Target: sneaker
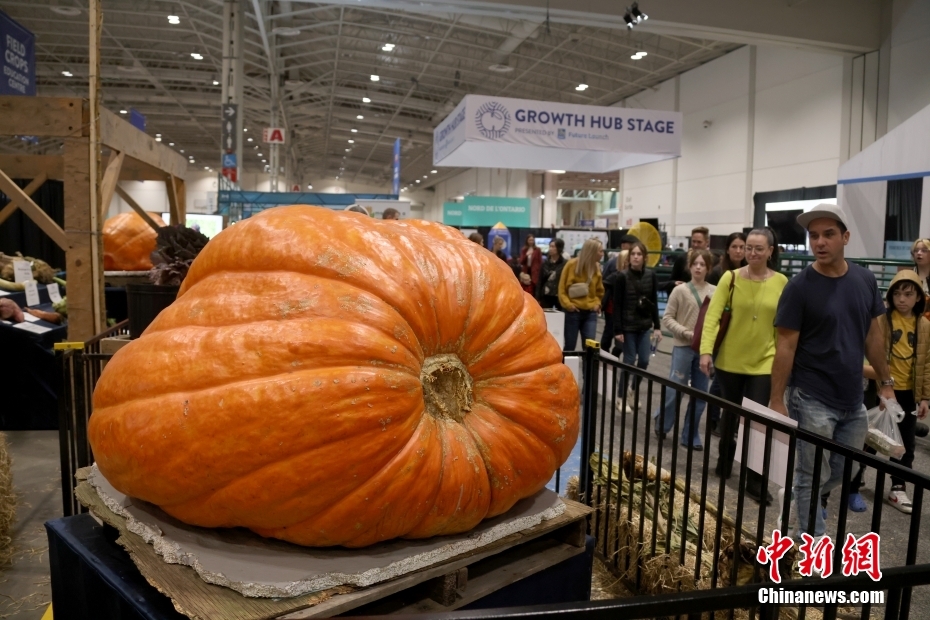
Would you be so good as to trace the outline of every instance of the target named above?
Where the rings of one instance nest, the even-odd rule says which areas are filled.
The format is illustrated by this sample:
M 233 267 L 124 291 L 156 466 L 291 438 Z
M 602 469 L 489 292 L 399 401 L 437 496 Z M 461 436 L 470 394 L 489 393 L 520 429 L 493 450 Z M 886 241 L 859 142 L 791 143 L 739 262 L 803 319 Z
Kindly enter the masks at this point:
M 859 493 L 851 493 L 848 499 L 848 503 L 849 509 L 855 512 L 864 512 L 868 509 L 865 501 Z
M 721 436 L 720 431 L 718 427 L 719 423 L 715 421 L 708 421 L 711 426 L 711 432 L 712 436 L 719 437 Z
M 912 511 L 912 504 L 906 493 L 904 486 L 894 486 L 889 493 L 888 500 L 892 505 L 900 511 L 906 514 L 910 514 Z

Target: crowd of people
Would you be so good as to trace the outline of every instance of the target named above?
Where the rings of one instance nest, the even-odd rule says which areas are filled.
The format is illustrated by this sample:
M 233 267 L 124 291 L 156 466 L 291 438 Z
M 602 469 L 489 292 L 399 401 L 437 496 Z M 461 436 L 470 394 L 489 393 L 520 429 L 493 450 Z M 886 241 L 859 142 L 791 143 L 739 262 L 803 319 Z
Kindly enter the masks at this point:
M 605 250 L 600 239 L 587 239 L 576 257 L 566 258 L 563 240 L 553 239 L 544 253 L 529 236 L 517 259 L 508 260 L 499 246 L 494 251 L 512 266 L 524 289 L 546 307 L 564 311 L 564 350 L 575 350 L 579 340 L 594 339 L 599 314 L 605 319 L 601 347 L 645 371 L 664 330 L 673 336 L 669 378 L 676 383 L 713 394 L 739 406 L 747 398 L 797 421 L 800 428 L 849 446 L 863 448 L 868 427 L 863 382 L 873 380 L 881 405 L 895 400 L 907 413 L 898 425 L 906 452 L 896 463 L 912 468 L 916 436 L 929 430 L 923 423 L 930 401 L 930 239 L 919 239 L 912 245 L 913 268 L 899 271 L 883 299 L 873 272 L 844 258 L 851 233 L 846 216 L 838 206 L 823 204 L 799 216 L 798 223 L 807 230 L 814 261 L 790 280 L 778 271 L 778 239 L 769 227 L 730 234 L 719 258 L 709 251 L 709 230 L 699 226 L 692 231 L 690 249 L 676 255 L 670 280 L 662 283 L 647 265 L 649 251 L 639 240 L 625 236 L 621 251 L 602 264 Z M 842 483 L 844 457 L 831 453 L 822 460 L 819 489 L 813 490 L 815 446 L 799 441 L 794 482 L 796 537 L 805 531 L 819 537 L 824 532 L 828 495 Z M 706 423 L 718 440 L 715 474 L 724 480 L 732 476 L 739 419 L 734 415 L 710 406 Z M 704 450 L 700 425 L 706 403 L 700 398 L 686 408 L 679 442 L 693 451 Z M 669 389 L 653 413 L 656 435 L 664 441 L 679 418 L 676 405 L 684 404 L 674 389 Z M 907 514 L 913 508 L 903 480 L 893 476 L 887 502 Z M 749 469 L 745 494 L 759 502 L 773 502 L 760 474 Z M 860 513 L 868 508 L 859 490 L 864 484 L 861 467 L 851 484 L 849 508 Z M 639 397 L 639 375 L 626 383 L 629 391 L 616 405 L 627 407 Z M 811 498 L 821 496 L 815 522 L 807 524 Z M 669 293 L 666 309 L 660 318 L 658 292 Z

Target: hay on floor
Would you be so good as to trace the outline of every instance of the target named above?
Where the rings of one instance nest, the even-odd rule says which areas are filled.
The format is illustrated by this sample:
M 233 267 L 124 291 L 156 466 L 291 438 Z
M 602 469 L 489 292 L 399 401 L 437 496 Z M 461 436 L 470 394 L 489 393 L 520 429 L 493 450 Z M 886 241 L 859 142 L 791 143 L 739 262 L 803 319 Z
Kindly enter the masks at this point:
M 12 463 L 5 435 L 0 432 L 0 568 L 4 568 L 9 563 L 13 553 L 11 533 L 16 511 L 16 497 L 14 492 L 12 474 Z

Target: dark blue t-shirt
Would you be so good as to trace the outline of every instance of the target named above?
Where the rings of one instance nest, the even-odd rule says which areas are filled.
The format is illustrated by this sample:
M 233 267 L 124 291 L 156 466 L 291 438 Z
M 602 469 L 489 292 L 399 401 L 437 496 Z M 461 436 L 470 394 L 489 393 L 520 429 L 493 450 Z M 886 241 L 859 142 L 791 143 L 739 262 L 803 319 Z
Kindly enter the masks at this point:
M 866 337 L 874 317 L 883 316 L 886 310 L 873 275 L 868 269 L 849 262 L 847 273 L 837 278 L 821 275 L 811 265 L 805 268 L 787 284 L 780 299 L 775 320 L 775 326 L 800 332 L 789 385 L 803 390 L 830 407 L 842 410 L 858 409 L 863 401 L 862 379 Z

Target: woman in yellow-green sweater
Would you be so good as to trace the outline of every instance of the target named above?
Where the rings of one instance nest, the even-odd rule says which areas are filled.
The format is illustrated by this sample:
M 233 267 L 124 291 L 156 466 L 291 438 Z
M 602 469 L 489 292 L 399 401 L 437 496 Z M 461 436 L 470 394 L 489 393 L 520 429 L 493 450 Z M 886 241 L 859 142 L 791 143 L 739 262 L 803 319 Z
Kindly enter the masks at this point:
M 771 386 L 771 372 L 775 351 L 775 336 L 774 320 L 781 294 L 788 281 L 785 276 L 772 270 L 777 263 L 777 248 L 775 236 L 771 228 L 754 229 L 747 237 L 746 246 L 747 265 L 736 270 L 726 272 L 721 278 L 706 313 L 701 342 L 701 370 L 709 376 L 715 372 L 724 399 L 740 405 L 744 397 L 764 405 L 769 402 Z M 731 475 L 736 447 L 737 416 L 724 411 L 721 419 L 716 474 L 726 479 Z M 761 475 L 748 469 L 746 493 L 758 501 L 771 502 L 771 496 L 761 486 Z M 732 286 L 731 318 L 728 330 L 715 359 L 712 355 L 723 312 L 730 298 Z

